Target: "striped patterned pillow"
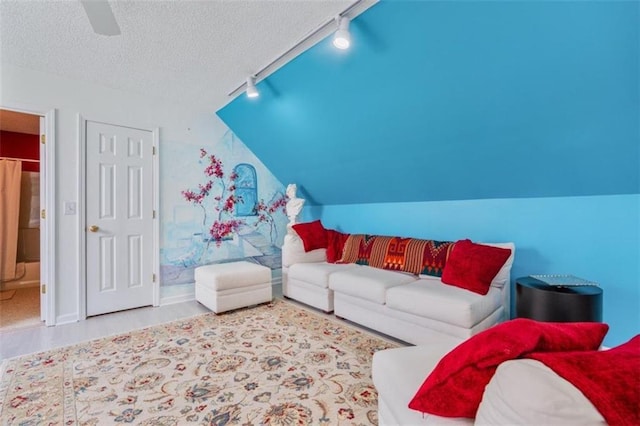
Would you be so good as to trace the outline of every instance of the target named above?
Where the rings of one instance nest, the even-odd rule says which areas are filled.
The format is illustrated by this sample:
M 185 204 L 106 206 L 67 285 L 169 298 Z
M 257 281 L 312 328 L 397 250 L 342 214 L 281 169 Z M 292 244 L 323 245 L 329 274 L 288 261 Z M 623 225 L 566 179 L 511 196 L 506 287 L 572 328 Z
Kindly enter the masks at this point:
M 423 240 L 412 238 L 391 237 L 361 234 L 349 235 L 345 243 L 342 257 L 339 263 L 353 263 L 391 270 L 441 277 L 447 259 L 455 243 L 450 241 Z

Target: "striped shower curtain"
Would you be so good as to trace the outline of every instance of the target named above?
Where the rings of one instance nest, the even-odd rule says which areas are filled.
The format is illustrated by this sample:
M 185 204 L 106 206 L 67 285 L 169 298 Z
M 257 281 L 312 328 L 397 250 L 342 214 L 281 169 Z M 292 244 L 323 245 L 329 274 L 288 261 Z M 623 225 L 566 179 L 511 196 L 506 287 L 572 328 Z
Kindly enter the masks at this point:
M 0 159 L 0 281 L 14 280 L 16 271 L 19 214 L 20 204 L 21 171 L 22 167 L 21 161 L 7 160 Z

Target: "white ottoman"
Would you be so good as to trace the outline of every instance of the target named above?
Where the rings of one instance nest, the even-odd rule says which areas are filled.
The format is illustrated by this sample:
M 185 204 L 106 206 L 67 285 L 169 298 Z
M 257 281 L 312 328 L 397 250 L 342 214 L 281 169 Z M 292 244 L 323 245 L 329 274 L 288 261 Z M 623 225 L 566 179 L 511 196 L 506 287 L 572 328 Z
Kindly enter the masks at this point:
M 195 268 L 195 292 L 196 300 L 216 313 L 220 313 L 234 309 L 272 301 L 271 272 L 270 268 L 245 261 L 235 262 L 203 266 Z

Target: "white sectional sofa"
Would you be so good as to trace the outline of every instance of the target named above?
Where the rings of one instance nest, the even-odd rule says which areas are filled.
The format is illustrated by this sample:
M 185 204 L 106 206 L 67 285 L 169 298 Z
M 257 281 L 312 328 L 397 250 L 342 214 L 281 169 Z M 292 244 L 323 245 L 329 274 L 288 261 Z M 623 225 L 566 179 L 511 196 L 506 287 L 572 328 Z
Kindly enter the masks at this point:
M 510 295 L 510 274 L 515 250 L 514 243 L 487 244 L 511 249 L 511 255 L 494 279 L 487 295 L 482 295 L 442 283 L 440 278 L 386 270 L 355 264 L 334 264 L 326 262 L 326 249 L 318 249 L 305 252 L 302 240 L 296 235 L 289 234 L 285 238 L 282 251 L 283 291 L 284 296 L 336 315 L 406 342 L 414 344 L 425 344 L 435 341 L 457 343 L 509 317 Z

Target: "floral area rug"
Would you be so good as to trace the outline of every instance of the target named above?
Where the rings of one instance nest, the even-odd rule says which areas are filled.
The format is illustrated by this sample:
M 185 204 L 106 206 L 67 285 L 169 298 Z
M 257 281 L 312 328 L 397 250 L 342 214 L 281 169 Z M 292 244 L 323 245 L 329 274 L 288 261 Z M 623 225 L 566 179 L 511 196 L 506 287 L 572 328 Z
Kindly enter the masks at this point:
M 12 359 L 3 362 L 0 381 L 0 425 L 91 425 L 114 424 L 170 425 L 196 424 L 217 425 L 360 425 L 377 424 L 377 394 L 371 380 L 371 359 L 376 350 L 399 346 L 341 322 L 312 312 L 285 301 L 277 300 L 270 304 L 220 315 L 208 314 L 55 350 Z

